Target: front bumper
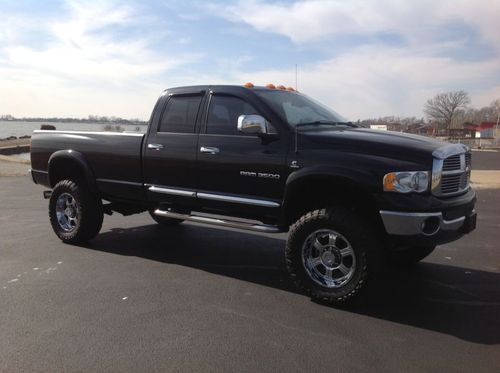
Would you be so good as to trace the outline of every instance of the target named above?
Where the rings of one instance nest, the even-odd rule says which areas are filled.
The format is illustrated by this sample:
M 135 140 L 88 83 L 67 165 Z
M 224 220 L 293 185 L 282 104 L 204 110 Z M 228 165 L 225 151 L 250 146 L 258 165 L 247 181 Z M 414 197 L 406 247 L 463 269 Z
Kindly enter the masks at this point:
M 452 220 L 444 220 L 442 212 L 426 213 L 415 213 L 388 211 L 381 210 L 380 213 L 386 232 L 391 235 L 415 235 L 434 236 L 440 231 L 459 231 L 462 233 L 468 233 L 475 229 L 476 219 L 476 213 L 474 209 L 468 216 L 462 216 Z
M 379 208 L 379 212 L 389 241 L 397 245 L 438 245 L 456 240 L 475 229 L 476 225 L 476 213 L 474 207 L 476 198 L 473 190 L 469 189 L 467 193 L 461 196 L 447 199 L 438 199 L 434 197 L 417 196 L 418 200 L 392 197 L 380 199 Z M 423 202 L 418 209 L 415 202 Z

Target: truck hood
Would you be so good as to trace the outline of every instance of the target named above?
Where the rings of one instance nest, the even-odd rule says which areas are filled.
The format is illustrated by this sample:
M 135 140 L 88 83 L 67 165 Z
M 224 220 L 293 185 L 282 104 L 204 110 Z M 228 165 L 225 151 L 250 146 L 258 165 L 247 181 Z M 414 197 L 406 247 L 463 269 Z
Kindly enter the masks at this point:
M 317 144 L 321 143 L 333 148 L 332 150 L 347 152 L 360 153 L 420 163 L 428 163 L 432 158 L 432 152 L 439 148 L 446 146 L 447 143 L 426 137 L 417 135 L 388 131 L 374 130 L 363 128 L 337 128 L 330 130 L 310 130 L 302 131 L 301 135 L 303 135 L 311 141 Z M 300 139 L 299 141 L 299 149 L 301 148 Z

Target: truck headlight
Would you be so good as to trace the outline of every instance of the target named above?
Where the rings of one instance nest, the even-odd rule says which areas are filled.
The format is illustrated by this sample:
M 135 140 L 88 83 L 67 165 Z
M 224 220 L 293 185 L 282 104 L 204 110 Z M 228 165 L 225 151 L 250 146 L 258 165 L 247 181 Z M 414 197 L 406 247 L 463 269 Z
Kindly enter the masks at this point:
M 403 172 L 392 172 L 385 175 L 383 179 L 383 190 L 393 192 L 406 193 L 415 192 L 420 193 L 424 192 L 428 190 L 429 182 L 429 171 L 405 171 Z

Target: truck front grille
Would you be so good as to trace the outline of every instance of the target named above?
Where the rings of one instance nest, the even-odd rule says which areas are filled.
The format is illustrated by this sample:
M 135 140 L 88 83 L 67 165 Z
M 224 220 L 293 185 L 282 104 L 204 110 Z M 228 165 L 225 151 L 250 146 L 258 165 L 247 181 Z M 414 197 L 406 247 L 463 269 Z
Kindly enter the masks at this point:
M 443 171 L 449 171 L 460 170 L 461 166 L 461 154 L 456 154 L 458 155 L 454 155 L 447 158 L 443 161 Z
M 471 167 L 471 153 L 469 152 L 452 155 L 442 160 L 435 160 L 435 162 L 442 162 L 441 175 L 440 183 L 433 189 L 433 193 L 438 196 L 443 196 L 443 197 L 461 194 L 465 192 L 469 187 Z M 439 168 L 435 171 L 439 172 Z

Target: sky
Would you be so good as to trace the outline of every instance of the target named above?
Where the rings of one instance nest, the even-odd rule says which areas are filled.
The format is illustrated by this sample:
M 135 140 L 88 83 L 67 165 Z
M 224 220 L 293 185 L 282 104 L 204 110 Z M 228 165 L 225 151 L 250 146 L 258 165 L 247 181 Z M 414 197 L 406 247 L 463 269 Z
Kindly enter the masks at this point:
M 162 90 L 169 87 L 196 84 L 243 84 L 248 81 L 258 85 L 270 83 L 295 86 L 295 65 L 298 72 L 297 89 L 315 98 L 352 120 L 393 115 L 422 117 L 424 102 L 437 93 L 461 89 L 469 92 L 473 107 L 484 107 L 500 96 L 500 0 L 381 0 L 375 1 L 349 0 L 271 1 L 253 0 L 231 1 L 209 0 L 203 1 L 181 0 L 106 1 L 0 0 L 0 115 L 9 114 L 19 117 L 85 117 L 93 115 L 148 119 L 155 102 Z

